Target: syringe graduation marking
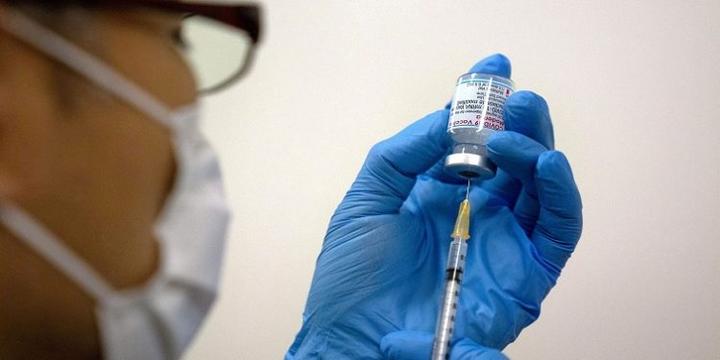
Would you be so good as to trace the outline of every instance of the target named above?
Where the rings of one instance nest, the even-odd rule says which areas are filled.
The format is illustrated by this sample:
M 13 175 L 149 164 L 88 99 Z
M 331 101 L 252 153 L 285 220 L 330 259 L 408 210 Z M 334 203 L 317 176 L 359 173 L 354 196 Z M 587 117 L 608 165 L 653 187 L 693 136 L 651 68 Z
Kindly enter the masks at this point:
M 460 206 L 454 229 L 451 235 L 452 241 L 450 246 L 446 269 L 446 278 L 444 295 L 437 324 L 432 355 L 432 360 L 444 360 L 448 358 L 452 336 L 454 329 L 455 318 L 461 286 L 462 275 L 464 271 L 465 258 L 467 249 L 467 241 L 470 237 L 469 232 L 469 228 L 470 206 L 469 202 L 470 180 L 468 180 L 468 185 L 466 189 L 466 196 Z

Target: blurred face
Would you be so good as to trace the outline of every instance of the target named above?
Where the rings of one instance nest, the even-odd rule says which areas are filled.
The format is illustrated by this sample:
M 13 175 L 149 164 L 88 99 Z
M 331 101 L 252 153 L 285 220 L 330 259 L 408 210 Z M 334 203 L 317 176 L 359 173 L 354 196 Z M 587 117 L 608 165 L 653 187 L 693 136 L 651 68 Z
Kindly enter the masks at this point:
M 3 179 L 1 195 L 24 199 L 39 196 L 51 186 L 47 181 L 60 181 L 64 177 L 54 171 L 77 173 L 97 173 L 106 168 L 117 166 L 115 171 L 122 171 L 127 175 L 148 170 L 168 167 L 169 145 L 169 132 L 151 119 L 147 119 L 131 107 L 99 90 L 92 84 L 40 53 L 0 31 L 0 111 L 2 126 L 9 130 L 2 132 L 0 144 L 0 167 Z M 145 89 L 172 108 L 192 102 L 195 97 L 195 86 L 190 72 L 174 48 L 173 34 L 180 25 L 180 17 L 148 10 L 137 10 L 120 13 L 108 11 L 72 11 L 60 17 L 53 27 L 76 44 L 89 51 Z M 14 151 L 21 148 L 29 155 L 22 156 Z
M 170 131 L 158 123 L 0 29 L 0 200 L 12 200 L 43 223 L 115 287 L 122 288 L 143 283 L 156 269 L 157 253 L 152 226 L 174 182 L 174 161 Z M 70 349 L 66 357 L 85 358 L 99 353 L 92 301 L 71 282 L 4 230 L 0 230 L 0 293 L 14 295 L 0 298 L 0 357 L 22 354 L 26 358 L 43 358 L 54 349 Z M 192 74 L 175 49 L 174 34 L 180 25 L 180 16 L 139 9 L 120 12 L 107 10 L 71 10 L 53 15 L 29 13 L 50 28 L 97 57 L 152 94 L 172 109 L 193 102 L 197 96 Z M 8 8 L 0 2 L 0 16 Z M 39 286 L 19 286 L 28 282 Z

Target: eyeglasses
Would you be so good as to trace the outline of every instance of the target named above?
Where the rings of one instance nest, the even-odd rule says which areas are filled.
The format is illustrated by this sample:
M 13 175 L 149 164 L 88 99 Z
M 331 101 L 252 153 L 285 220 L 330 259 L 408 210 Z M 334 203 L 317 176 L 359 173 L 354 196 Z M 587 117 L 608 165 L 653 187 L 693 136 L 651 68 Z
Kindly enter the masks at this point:
M 117 6 L 141 6 L 186 14 L 178 38 L 182 42 L 181 51 L 194 70 L 200 93 L 206 94 L 216 92 L 229 86 L 246 74 L 253 62 L 256 45 L 260 42 L 261 28 L 261 8 L 256 4 L 234 5 L 217 5 L 205 3 L 194 3 L 163 0 L 102 0 L 95 3 Z

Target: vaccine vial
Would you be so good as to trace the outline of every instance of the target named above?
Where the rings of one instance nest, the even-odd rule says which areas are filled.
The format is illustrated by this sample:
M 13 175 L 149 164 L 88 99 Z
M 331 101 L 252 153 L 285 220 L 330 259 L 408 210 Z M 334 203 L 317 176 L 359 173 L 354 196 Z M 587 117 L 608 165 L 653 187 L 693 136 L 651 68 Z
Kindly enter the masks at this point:
M 445 167 L 447 171 L 461 177 L 481 180 L 494 177 L 496 166 L 488 159 L 486 146 L 488 139 L 494 132 L 505 130 L 504 115 L 504 106 L 508 98 L 514 92 L 514 83 L 510 79 L 495 75 L 480 73 L 468 73 L 459 77 L 451 106 L 447 130 L 453 140 L 453 148 L 451 154 L 445 159 Z

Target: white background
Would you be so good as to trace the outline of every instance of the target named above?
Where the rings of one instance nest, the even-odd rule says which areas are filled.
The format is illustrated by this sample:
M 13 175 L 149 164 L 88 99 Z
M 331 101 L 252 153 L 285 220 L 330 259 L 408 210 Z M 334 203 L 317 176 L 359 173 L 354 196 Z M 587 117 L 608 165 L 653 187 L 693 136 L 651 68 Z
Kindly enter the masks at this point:
M 516 85 L 542 94 L 550 104 L 555 125 L 557 145 L 571 160 L 584 201 L 585 229 L 579 247 L 543 307 L 542 315 L 505 352 L 515 359 L 720 359 L 720 237 L 716 229 L 720 220 L 720 1 L 446 1 L 265 1 L 266 35 L 251 75 L 239 85 L 206 101 L 206 131 L 221 155 L 235 218 L 225 257 L 221 297 L 186 359 L 280 359 L 297 332 L 315 261 L 330 216 L 353 179 L 370 146 L 444 104 L 452 95 L 454 80 L 480 58 L 499 51 L 512 58 Z

